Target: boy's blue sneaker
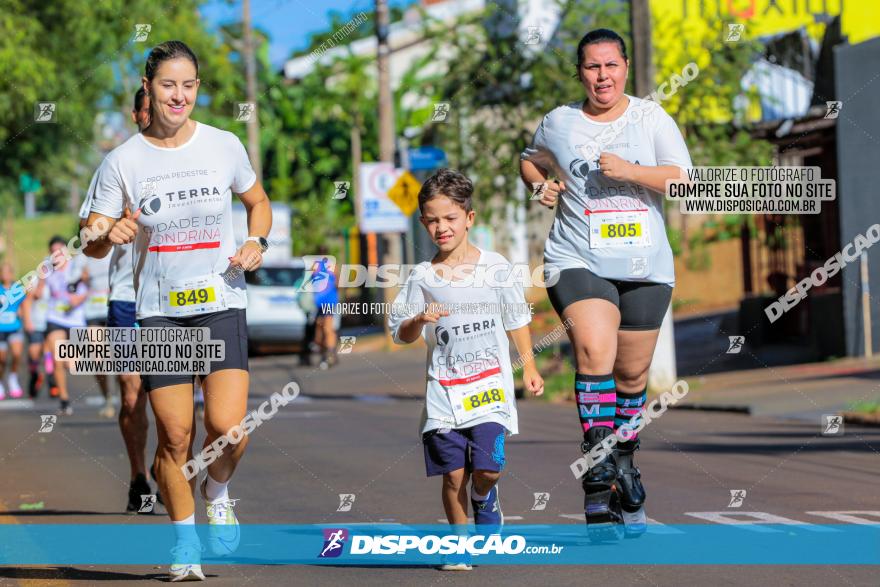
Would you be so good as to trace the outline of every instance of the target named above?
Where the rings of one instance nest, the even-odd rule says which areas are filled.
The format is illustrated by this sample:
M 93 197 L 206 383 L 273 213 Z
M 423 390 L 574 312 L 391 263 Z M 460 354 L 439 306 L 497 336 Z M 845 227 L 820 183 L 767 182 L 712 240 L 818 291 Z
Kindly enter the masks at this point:
M 484 525 L 496 527 L 495 532 L 498 532 L 503 524 L 503 514 L 500 505 L 500 501 L 498 493 L 498 487 L 496 484 L 491 490 L 487 497 L 484 501 L 477 501 L 472 498 L 471 502 L 474 514 L 474 520 L 476 525 L 480 526 Z

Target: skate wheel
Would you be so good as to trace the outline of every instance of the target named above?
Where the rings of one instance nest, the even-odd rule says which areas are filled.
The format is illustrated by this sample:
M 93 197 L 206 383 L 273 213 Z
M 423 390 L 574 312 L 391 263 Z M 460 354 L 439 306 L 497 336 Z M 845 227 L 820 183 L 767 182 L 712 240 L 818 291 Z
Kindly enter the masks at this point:
M 625 538 L 630 539 L 639 537 L 647 531 L 647 520 L 645 508 L 641 507 L 636 512 L 626 512 L 625 510 L 621 511 L 624 524 L 624 530 Z
M 604 543 L 617 542 L 624 538 L 624 530 L 622 524 L 606 522 L 607 523 L 593 523 L 587 522 L 587 533 L 589 541 L 596 544 Z

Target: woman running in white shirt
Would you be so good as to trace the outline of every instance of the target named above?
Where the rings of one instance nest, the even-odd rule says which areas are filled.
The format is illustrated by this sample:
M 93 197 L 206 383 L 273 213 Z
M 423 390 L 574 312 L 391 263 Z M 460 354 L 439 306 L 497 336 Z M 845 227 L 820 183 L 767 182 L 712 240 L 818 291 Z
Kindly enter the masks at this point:
M 646 399 L 647 376 L 660 327 L 670 302 L 674 281 L 673 255 L 665 233 L 663 202 L 666 180 L 678 179 L 691 162 L 685 142 L 674 121 L 659 104 L 624 94 L 629 63 L 623 39 L 611 30 L 599 29 L 586 34 L 577 47 L 578 76 L 584 88 L 586 99 L 559 106 L 544 117 L 529 148 L 522 154 L 521 174 L 525 183 L 542 195 L 540 203 L 551 208 L 558 205 L 544 255 L 548 294 L 559 316 L 574 325 L 568 330 L 576 360 L 575 392 L 586 453 L 615 431 L 627 441 L 618 443 L 616 451 L 587 471 L 583 478 L 587 524 L 617 522 L 632 518 L 643 532 L 645 492 L 632 456 L 640 441 L 634 432 Z M 622 517 L 612 501 L 614 485 L 624 510 Z
M 105 256 L 112 246 L 132 242 L 137 320 L 141 327 L 209 327 L 212 339 L 225 341 L 225 359 L 211 362 L 210 373 L 204 377 L 206 447 L 238 425 L 246 415 L 249 378 L 247 361 L 246 294 L 243 272 L 259 268 L 271 225 L 271 205 L 249 162 L 244 147 L 234 134 L 191 120 L 199 86 L 197 57 L 183 42 L 169 41 L 154 47 L 147 60 L 143 82 L 151 104 L 151 125 L 112 151 L 102 163 L 88 224 L 105 217 L 114 227 L 85 251 L 89 256 Z M 155 464 L 158 483 L 178 537 L 171 568 L 171 581 L 204 579 L 200 564 L 200 547 L 194 524 L 194 478 L 188 483 L 182 468 L 192 456 L 193 374 L 154 375 L 141 373 L 157 423 L 159 442 Z M 210 546 L 216 554 L 226 554 L 236 549 L 241 536 L 226 486 L 247 444 L 247 436 L 236 444 L 230 443 L 210 466 L 200 488 L 208 509 Z M 238 194 L 247 211 L 249 238 L 236 250 L 231 219 L 232 194 Z

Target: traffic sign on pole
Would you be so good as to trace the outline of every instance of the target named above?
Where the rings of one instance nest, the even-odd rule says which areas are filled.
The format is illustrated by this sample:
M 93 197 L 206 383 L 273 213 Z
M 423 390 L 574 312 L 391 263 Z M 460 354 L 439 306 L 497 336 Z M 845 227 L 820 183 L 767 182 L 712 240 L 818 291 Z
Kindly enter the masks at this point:
M 403 172 L 388 192 L 388 198 L 398 206 L 405 216 L 409 216 L 418 208 L 418 195 L 421 185 L 415 177 L 408 171 Z

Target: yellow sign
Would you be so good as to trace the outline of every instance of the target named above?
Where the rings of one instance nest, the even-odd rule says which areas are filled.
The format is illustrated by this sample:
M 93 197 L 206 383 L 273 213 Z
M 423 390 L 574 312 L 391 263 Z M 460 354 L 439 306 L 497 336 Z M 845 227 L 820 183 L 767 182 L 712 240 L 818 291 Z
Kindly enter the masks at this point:
M 404 171 L 387 193 L 388 197 L 397 205 L 404 214 L 408 216 L 414 212 L 418 206 L 418 195 L 421 185 L 415 177 L 408 171 Z

